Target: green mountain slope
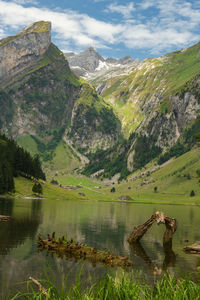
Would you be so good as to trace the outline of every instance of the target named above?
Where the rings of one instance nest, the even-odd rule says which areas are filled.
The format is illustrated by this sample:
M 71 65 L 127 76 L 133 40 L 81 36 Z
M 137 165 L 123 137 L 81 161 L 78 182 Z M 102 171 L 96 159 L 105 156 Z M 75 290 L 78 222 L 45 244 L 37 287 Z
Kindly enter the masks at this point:
M 181 154 L 190 149 L 184 146 L 185 141 L 185 136 L 194 135 L 199 131 L 196 120 L 199 118 L 200 106 L 200 43 L 189 48 L 171 53 L 162 57 L 147 59 L 137 64 L 129 74 L 108 79 L 100 78 L 95 79 L 92 83 L 98 85 L 102 79 L 102 85 L 101 94 L 106 102 L 112 106 L 117 117 L 121 120 L 123 132 L 127 139 L 127 141 L 124 146 L 124 152 L 121 148 L 126 166 L 130 172 L 143 166 L 154 158 L 169 150 L 180 143 L 185 150 Z M 196 142 L 193 141 L 191 147 Z M 93 166 L 89 165 L 89 169 Z
M 0 106 L 3 109 L 0 117 L 0 129 L 10 135 L 17 139 L 19 143 L 28 149 L 33 153 L 39 153 L 48 168 L 55 170 L 60 168 L 70 170 L 83 164 L 88 160 L 85 156 L 96 151 L 98 149 L 107 149 L 112 147 L 117 143 L 121 136 L 120 129 L 120 122 L 114 114 L 109 104 L 105 103 L 90 84 L 79 78 L 70 70 L 67 60 L 59 49 L 49 41 L 50 29 L 45 22 L 38 22 L 31 25 L 15 36 L 0 43 L 0 56 L 5 55 L 4 60 L 0 66 L 0 74 L 5 74 L 1 79 L 0 75 Z M 6 66 L 7 54 L 11 48 L 18 53 L 18 57 Z M 25 53 L 21 50 L 28 45 L 29 53 Z M 29 56 L 26 61 L 24 56 Z M 41 43 L 38 47 L 37 41 Z
M 187 82 L 190 81 L 200 74 L 200 42 L 190 48 L 174 52 L 162 57 L 144 60 L 136 66 L 130 74 L 122 76 L 118 76 L 110 79 L 104 82 L 105 86 L 103 90 L 102 95 L 106 101 L 112 105 L 116 113 L 121 120 L 124 132 L 127 137 L 139 126 L 146 115 L 152 109 L 161 113 L 165 112 L 170 109 L 170 101 L 169 97 L 181 93 Z M 98 85 L 100 79 L 98 77 Z M 199 87 L 195 88 L 199 91 Z M 105 80 L 102 77 L 102 82 Z M 95 81 L 93 83 L 95 86 Z

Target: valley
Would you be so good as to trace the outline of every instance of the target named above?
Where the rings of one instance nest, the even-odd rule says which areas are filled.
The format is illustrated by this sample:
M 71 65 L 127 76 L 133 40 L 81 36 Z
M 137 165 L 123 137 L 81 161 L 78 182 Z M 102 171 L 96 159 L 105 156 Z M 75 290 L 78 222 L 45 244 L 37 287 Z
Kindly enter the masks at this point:
M 160 198 L 173 197 L 170 189 L 178 182 L 182 185 L 181 174 L 177 180 L 167 180 L 168 184 L 164 188 L 161 178 L 159 183 L 153 176 L 164 168 L 160 165 L 169 159 L 169 165 L 173 167 L 173 161 L 185 155 L 197 152 L 195 135 L 200 131 L 199 115 L 200 103 L 199 77 L 200 63 L 199 55 L 200 51 L 199 43 L 189 48 L 174 52 L 161 57 L 140 61 L 125 57 L 121 59 L 103 58 L 92 46 L 79 54 L 69 53 L 64 55 L 56 46 L 51 43 L 51 23 L 41 21 L 33 24 L 22 30 L 14 36 L 0 41 L 0 55 L 7 55 L 0 66 L 1 71 L 0 86 L 0 107 L 2 112 L 0 118 L 1 131 L 15 138 L 19 145 L 23 147 L 33 155 L 39 154 L 48 180 L 58 179 L 59 184 L 66 185 L 65 180 L 69 177 L 79 178 L 79 174 L 90 176 L 99 182 L 112 184 L 116 185 L 116 200 L 124 190 L 127 181 L 132 184 L 126 192 L 132 198 L 138 200 L 138 190 L 143 191 L 144 197 L 153 191 L 153 185 L 162 187 L 160 193 Z M 9 55 L 9 51 L 17 51 L 17 56 L 6 64 L 6 60 Z M 76 68 L 83 68 L 82 74 L 83 78 L 76 75 L 71 71 L 70 66 L 76 73 Z M 187 193 L 182 193 L 183 199 L 193 188 L 189 188 L 192 181 L 187 181 Z M 149 198 L 157 198 L 159 193 L 153 193 Z M 106 198 L 114 198 L 107 192 L 105 187 Z M 23 51 L 29 42 L 29 52 Z M 158 171 L 152 174 L 150 166 Z M 199 191 L 199 186 L 195 185 L 195 189 Z M 173 196 L 179 196 L 178 190 Z M 86 191 L 86 195 L 90 195 L 90 191 Z M 90 83 L 84 80 L 88 79 Z
M 148 203 L 186 205 L 200 205 L 199 193 L 200 189 L 199 184 L 200 160 L 199 149 L 195 148 L 179 157 L 171 160 L 160 166 L 151 163 L 128 176 L 122 183 L 114 182 L 110 180 L 101 181 L 96 179 L 89 178 L 82 175 L 78 175 L 59 172 L 53 177 L 57 184 L 53 184 L 46 182 L 43 186 L 43 197 L 49 199 L 65 199 L 76 200 L 80 199 L 88 201 L 111 201 L 133 203 Z M 23 178 L 15 178 L 16 193 L 15 197 L 32 197 L 32 182 Z M 191 197 L 191 191 L 193 190 L 195 195 Z M 115 192 L 110 192 L 113 187 L 115 188 Z M 154 187 L 157 187 L 156 192 L 155 191 Z M 126 197 L 124 199 L 120 197 Z

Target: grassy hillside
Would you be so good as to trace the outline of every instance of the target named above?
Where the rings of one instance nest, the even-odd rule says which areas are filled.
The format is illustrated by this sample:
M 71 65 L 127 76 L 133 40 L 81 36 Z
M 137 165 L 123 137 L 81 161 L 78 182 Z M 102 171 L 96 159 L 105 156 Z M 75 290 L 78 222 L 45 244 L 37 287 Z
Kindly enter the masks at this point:
M 196 148 L 177 158 L 171 160 L 161 166 L 150 164 L 144 168 L 130 175 L 127 180 L 119 184 L 110 182 L 108 186 L 106 182 L 98 182 L 95 180 L 82 176 L 74 175 L 69 175 L 60 173 L 54 178 L 63 186 L 68 186 L 67 189 L 47 183 L 43 184 L 44 197 L 48 197 L 53 199 L 60 198 L 77 200 L 75 199 L 98 201 L 121 201 L 117 198 L 121 196 L 127 196 L 131 197 L 133 202 L 152 203 L 185 204 L 200 204 L 200 178 L 198 174 L 200 173 L 200 150 Z M 15 179 L 16 195 L 20 196 L 22 195 L 31 196 L 33 183 L 23 178 L 19 177 Z M 190 196 L 192 189 L 195 193 L 195 196 Z M 115 192 L 111 193 L 110 190 L 115 186 Z M 153 191 L 155 187 L 157 187 L 157 192 Z
M 171 53 L 165 56 L 151 59 L 147 59 L 142 62 L 129 74 L 109 79 L 106 83 L 106 87 L 103 92 L 102 95 L 106 101 L 112 105 L 116 115 L 120 118 L 125 135 L 127 138 L 143 120 L 145 116 L 145 112 L 143 112 L 143 104 L 155 94 L 162 98 L 160 106 L 153 109 L 159 109 L 161 113 L 165 112 L 170 108 L 169 95 L 175 95 L 181 92 L 188 81 L 190 81 L 200 73 L 200 60 L 199 55 L 200 47 L 200 43 L 199 43 L 187 49 Z M 95 81 L 93 83 L 95 86 Z

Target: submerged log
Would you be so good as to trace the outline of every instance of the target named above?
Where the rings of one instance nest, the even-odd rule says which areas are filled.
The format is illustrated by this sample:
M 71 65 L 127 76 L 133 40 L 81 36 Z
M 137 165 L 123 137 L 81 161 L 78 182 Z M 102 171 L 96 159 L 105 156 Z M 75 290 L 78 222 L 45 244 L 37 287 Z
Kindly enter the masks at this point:
M 200 241 L 197 242 L 191 245 L 189 245 L 183 248 L 184 251 L 191 254 L 200 254 Z
M 72 258 L 79 259 L 86 259 L 93 263 L 93 264 L 98 263 L 102 263 L 111 266 L 118 266 L 127 267 L 132 265 L 132 262 L 126 257 L 118 256 L 111 254 L 108 250 L 104 251 L 99 250 L 94 247 L 89 247 L 86 245 L 72 240 L 68 240 L 63 237 L 56 240 L 55 237 L 55 233 L 53 233 L 51 237 L 48 233 L 48 238 L 44 239 L 40 234 L 38 237 L 38 250 L 41 251 L 45 250 L 49 253 L 54 253 L 60 257 Z
M 160 212 L 157 212 L 153 214 L 150 219 L 147 220 L 144 224 L 140 225 L 134 227 L 133 231 L 128 239 L 129 244 L 133 243 L 138 242 L 152 225 L 156 221 L 158 225 L 163 224 L 165 224 L 166 228 L 163 239 L 163 243 L 167 243 L 172 237 L 177 228 L 177 223 L 176 219 L 167 217 L 164 213 Z

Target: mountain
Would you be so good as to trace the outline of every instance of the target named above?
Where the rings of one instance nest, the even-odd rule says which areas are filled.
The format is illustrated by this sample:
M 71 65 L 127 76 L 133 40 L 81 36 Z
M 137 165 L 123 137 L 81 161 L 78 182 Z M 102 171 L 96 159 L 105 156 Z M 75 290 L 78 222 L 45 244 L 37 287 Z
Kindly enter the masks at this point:
M 104 166 L 98 163 L 100 155 L 94 155 L 89 164 L 85 170 L 85 174 L 89 175 L 103 168 L 107 175 L 114 175 L 109 171 L 114 169 L 116 165 L 121 166 L 115 170 L 126 174 L 142 167 L 156 157 L 160 157 L 160 161 L 165 161 L 173 156 L 177 156 L 191 149 L 195 143 L 195 135 L 200 129 L 200 121 L 199 123 L 200 113 L 200 42 L 192 47 L 171 53 L 164 56 L 145 60 L 136 64 L 129 73 L 115 76 L 107 77 L 103 75 L 90 81 L 97 89 L 106 102 L 112 106 L 116 115 L 121 121 L 123 133 L 127 141 L 117 148 L 118 155 L 107 152 L 108 158 Z
M 71 68 L 77 75 L 82 77 L 87 80 L 91 81 L 100 76 L 105 76 L 103 77 L 109 76 L 109 78 L 115 74 L 122 74 L 123 72 L 128 73 L 131 68 L 137 64 L 138 60 L 133 60 L 130 56 L 126 56 L 120 59 L 109 58 L 105 59 L 97 52 L 95 48 L 90 47 L 78 54 L 72 52 L 64 53 L 65 56 L 68 60 L 69 64 Z
M 13 137 L 23 146 L 33 153 L 40 153 L 44 161 L 48 162 L 48 166 L 55 169 L 74 168 L 88 161 L 87 155 L 94 152 L 98 149 L 106 150 L 116 145 L 121 137 L 120 128 L 120 122 L 114 114 L 110 105 L 106 103 L 96 92 L 92 86 L 82 79 L 76 76 L 70 69 L 67 61 L 63 54 L 55 45 L 51 43 L 51 23 L 42 21 L 30 25 L 24 29 L 15 36 L 9 37 L 0 41 L 0 130 L 8 135 Z
M 16 139 L 20 145 L 29 150 L 32 154 L 39 153 L 48 172 L 55 175 L 58 171 L 63 173 L 82 168 L 84 174 L 110 178 L 118 173 L 118 178 L 122 179 L 135 170 L 144 166 L 152 160 L 159 165 L 172 157 L 180 155 L 190 150 L 196 142 L 195 135 L 200 129 L 199 115 L 200 109 L 200 43 L 189 48 L 174 52 L 161 57 L 144 59 L 141 63 L 128 57 L 118 60 L 111 58 L 105 59 L 93 48 L 89 48 L 78 55 L 73 53 L 68 53 L 66 57 L 51 41 L 51 26 L 49 22 L 40 21 L 30 25 L 16 35 L 0 41 L 0 130 Z M 79 77 L 70 69 L 69 64 L 74 63 L 76 69 L 83 70 L 90 83 Z

